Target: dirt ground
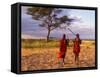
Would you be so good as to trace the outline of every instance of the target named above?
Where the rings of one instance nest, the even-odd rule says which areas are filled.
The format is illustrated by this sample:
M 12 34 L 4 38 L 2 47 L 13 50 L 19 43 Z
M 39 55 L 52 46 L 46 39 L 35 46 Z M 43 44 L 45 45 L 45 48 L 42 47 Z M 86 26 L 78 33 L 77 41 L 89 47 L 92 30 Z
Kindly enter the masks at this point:
M 81 49 L 79 57 L 79 61 L 78 65 L 76 64 L 74 60 L 73 47 L 68 47 L 66 54 L 65 60 L 65 64 L 63 65 L 62 65 L 58 62 L 57 55 L 58 51 L 59 53 L 59 48 L 55 48 L 57 47 L 53 48 L 22 48 L 21 53 L 21 70 L 23 71 L 38 70 L 48 69 L 52 69 L 67 68 L 65 69 L 70 68 L 85 67 L 91 67 L 95 66 L 95 44 L 91 43 L 93 42 L 88 41 L 84 41 L 81 45 Z

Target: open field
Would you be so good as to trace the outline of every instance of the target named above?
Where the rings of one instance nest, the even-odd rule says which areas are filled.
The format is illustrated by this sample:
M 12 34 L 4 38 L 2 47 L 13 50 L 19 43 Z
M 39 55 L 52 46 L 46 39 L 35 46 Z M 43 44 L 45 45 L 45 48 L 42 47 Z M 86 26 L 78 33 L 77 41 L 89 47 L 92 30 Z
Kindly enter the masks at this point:
M 62 67 L 60 63 L 59 65 L 57 58 L 57 54 L 59 51 L 59 41 L 55 40 L 51 40 L 51 41 L 47 43 L 45 40 L 35 40 L 29 39 L 25 39 L 23 40 L 22 41 L 21 57 L 21 70 L 23 71 L 36 70 L 51 69 L 67 68 L 71 68 L 84 67 L 94 67 L 95 65 L 95 41 L 91 40 L 82 40 L 81 49 L 80 55 L 79 58 L 80 58 L 78 66 L 74 61 L 73 47 L 73 43 L 72 40 L 70 40 L 68 48 L 66 53 L 65 62 L 65 63 Z

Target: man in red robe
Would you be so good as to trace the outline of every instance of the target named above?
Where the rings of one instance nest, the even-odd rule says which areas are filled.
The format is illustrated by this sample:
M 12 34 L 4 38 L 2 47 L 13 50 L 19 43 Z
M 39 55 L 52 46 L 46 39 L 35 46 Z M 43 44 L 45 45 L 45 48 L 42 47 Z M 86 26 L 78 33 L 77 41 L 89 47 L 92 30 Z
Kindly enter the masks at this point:
M 61 40 L 60 41 L 60 52 L 58 54 L 58 58 L 62 64 L 66 63 L 64 61 L 67 50 L 67 44 L 66 35 L 64 33 L 63 36 Z
M 79 62 L 79 58 L 80 48 L 81 41 L 79 35 L 80 34 L 76 34 L 76 37 L 74 41 L 74 45 L 73 52 L 75 56 L 75 62 L 78 63 Z

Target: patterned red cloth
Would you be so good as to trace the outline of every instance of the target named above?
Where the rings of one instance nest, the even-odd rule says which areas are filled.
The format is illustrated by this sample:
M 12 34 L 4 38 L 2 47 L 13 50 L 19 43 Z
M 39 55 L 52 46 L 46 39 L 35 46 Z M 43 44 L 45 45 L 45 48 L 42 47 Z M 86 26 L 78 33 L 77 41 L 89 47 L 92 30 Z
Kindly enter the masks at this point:
M 67 44 L 66 39 L 62 39 L 60 42 L 60 52 L 58 54 L 58 58 L 64 58 L 65 56 L 65 55 L 67 48 Z
M 81 40 L 80 39 L 76 37 L 74 41 L 74 46 L 73 50 L 74 54 L 78 56 L 80 51 L 80 46 Z

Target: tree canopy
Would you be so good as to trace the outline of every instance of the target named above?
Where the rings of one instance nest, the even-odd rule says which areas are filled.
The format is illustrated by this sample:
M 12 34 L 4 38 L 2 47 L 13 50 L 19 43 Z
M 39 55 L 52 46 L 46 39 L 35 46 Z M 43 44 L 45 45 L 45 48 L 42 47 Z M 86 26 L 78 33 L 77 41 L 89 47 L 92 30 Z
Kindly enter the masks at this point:
M 66 12 L 66 15 L 64 15 L 60 16 L 60 14 L 64 11 L 62 9 L 58 8 L 52 8 L 44 7 L 46 8 L 42 7 L 32 7 L 27 9 L 27 14 L 31 15 L 32 17 L 32 19 L 37 20 L 42 22 L 38 25 L 41 27 L 45 27 L 48 31 L 47 36 L 47 42 L 49 40 L 50 32 L 55 29 L 58 28 L 60 28 L 62 24 L 66 24 L 68 27 L 71 23 L 72 22 L 76 19 L 70 18 L 69 17 Z

